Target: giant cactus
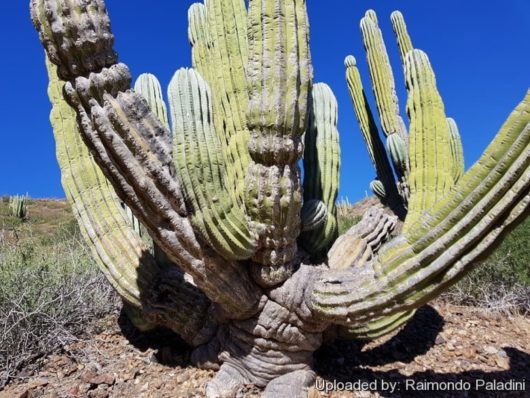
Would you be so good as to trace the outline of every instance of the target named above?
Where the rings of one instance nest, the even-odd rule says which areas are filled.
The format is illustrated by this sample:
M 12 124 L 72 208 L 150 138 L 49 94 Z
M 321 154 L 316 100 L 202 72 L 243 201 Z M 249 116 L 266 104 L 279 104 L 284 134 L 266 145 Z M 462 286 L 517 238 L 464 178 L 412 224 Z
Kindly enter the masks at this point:
M 516 108 L 478 162 L 464 174 L 461 148 L 454 122 L 445 117 L 429 61 L 423 52 L 413 49 L 400 14 L 393 15 L 409 88 L 410 133 L 406 132 L 395 97 L 393 79 L 374 11 L 368 13 L 362 25 L 390 156 L 380 139 L 353 58 L 347 59 L 348 79 L 361 127 L 378 174 L 373 187 L 394 212 L 374 207 L 347 234 L 336 240 L 335 200 L 338 188 L 339 155 L 336 101 L 328 85 L 313 84 L 305 0 L 250 0 L 247 12 L 244 0 L 211 0 L 191 6 L 189 16 L 194 69 L 179 69 L 169 87 L 172 134 L 157 84 L 146 75 L 132 91 L 128 66 L 117 62 L 109 20 L 103 0 L 31 0 L 31 15 L 49 59 L 51 115 L 65 190 L 97 263 L 122 297 L 132 320 L 140 329 L 168 326 L 194 347 L 192 362 L 220 370 L 206 388 L 208 397 L 233 397 L 244 383 L 252 383 L 265 388 L 265 397 L 303 396 L 314 379 L 312 355 L 332 329 L 338 336 L 370 338 L 385 334 L 406 322 L 418 307 L 463 276 L 499 242 L 509 230 L 528 215 L 530 208 L 530 92 Z M 124 202 L 166 258 L 163 262 L 146 247 L 120 205 Z M 298 163 L 304 155 L 304 182 Z M 400 233 L 397 217 L 406 220 Z

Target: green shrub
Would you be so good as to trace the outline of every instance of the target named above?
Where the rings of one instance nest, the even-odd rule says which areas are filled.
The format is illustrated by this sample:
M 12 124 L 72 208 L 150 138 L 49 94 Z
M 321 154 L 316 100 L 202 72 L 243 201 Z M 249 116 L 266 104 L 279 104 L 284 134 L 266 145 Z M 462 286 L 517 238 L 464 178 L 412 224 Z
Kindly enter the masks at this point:
M 455 304 L 485 307 L 502 311 L 530 313 L 530 220 L 527 220 L 512 232 L 492 255 L 492 256 L 479 265 L 467 276 L 441 297 L 445 300 Z

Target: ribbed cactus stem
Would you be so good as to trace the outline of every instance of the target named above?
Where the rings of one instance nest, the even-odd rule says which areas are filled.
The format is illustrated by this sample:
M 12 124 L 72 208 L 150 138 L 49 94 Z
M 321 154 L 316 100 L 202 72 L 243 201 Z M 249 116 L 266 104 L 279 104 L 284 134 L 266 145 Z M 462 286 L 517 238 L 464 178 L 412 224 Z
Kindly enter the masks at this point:
M 215 129 L 221 140 L 223 154 L 226 158 L 229 166 L 227 170 L 227 182 L 236 188 L 231 190 L 241 207 L 243 203 L 245 190 L 244 182 L 249 162 L 248 143 L 249 135 L 246 119 L 246 112 L 248 105 L 248 97 L 246 75 L 246 66 L 248 62 L 248 50 L 246 29 L 247 15 L 244 0 L 209 0 L 203 5 L 197 2 L 191 6 L 188 13 L 189 25 L 189 37 L 192 44 L 192 51 L 193 66 L 203 77 L 209 85 L 212 91 Z
M 226 259 L 246 259 L 252 256 L 256 249 L 254 234 L 250 231 L 246 217 L 243 211 L 234 200 L 234 194 L 228 191 L 234 188 L 226 183 L 227 167 L 221 151 L 220 141 L 214 130 L 212 102 L 209 88 L 201 76 L 192 69 L 179 69 L 170 82 L 168 93 L 173 123 L 174 137 L 174 157 L 178 175 L 188 206 L 193 209 L 192 223 L 201 238 Z
M 435 78 L 427 55 L 420 50 L 413 50 L 407 54 L 405 64 L 407 85 L 409 92 L 407 108 L 411 122 L 410 127 L 410 140 L 409 145 L 410 167 L 409 184 L 411 191 L 408 209 L 408 215 L 404 227 L 406 231 L 429 210 L 449 193 L 454 184 L 453 171 L 453 160 L 451 152 L 450 133 L 444 110 L 443 102 L 437 90 Z
M 110 66 L 101 69 L 101 63 L 89 62 L 88 55 L 105 56 L 103 50 L 113 52 L 111 46 L 113 39 L 106 11 L 100 0 L 36 0 L 32 5 L 33 22 L 48 52 L 58 54 L 52 59 L 63 71 L 59 77 L 71 79 L 65 83 L 64 93 L 68 102 L 76 111 L 79 130 L 94 159 L 114 188 L 120 199 L 129 207 L 144 226 L 155 243 L 185 272 L 191 275 L 198 287 L 212 300 L 237 317 L 254 310 L 260 295 L 259 290 L 239 264 L 218 258 L 212 258 L 211 250 L 201 247 L 189 219 L 182 191 L 174 176 L 173 158 L 160 137 L 167 135 L 167 130 L 154 114 L 141 96 L 130 89 L 130 73 L 125 64 L 115 64 L 116 59 L 106 59 Z M 84 50 L 83 59 L 88 60 L 81 68 L 72 68 L 69 62 Z M 85 37 L 90 46 L 85 49 Z M 50 25 L 56 30 L 51 34 Z
M 405 58 L 408 52 L 413 50 L 413 45 L 409 35 L 407 29 L 403 16 L 400 11 L 394 11 L 391 15 L 391 21 L 398 45 L 402 62 L 404 65 L 405 61 Z
M 313 199 L 304 202 L 301 212 L 301 230 L 304 232 L 310 231 L 314 231 L 324 226 L 326 222 L 328 213 L 327 208 L 325 203 L 320 200 Z
M 452 164 L 452 174 L 455 185 L 465 173 L 465 166 L 463 149 L 461 139 L 459 132 L 458 127 L 454 119 L 450 118 L 447 118 L 447 122 L 449 127 Z
M 21 220 L 25 220 L 27 218 L 28 210 L 27 212 L 28 196 L 26 195 L 17 195 L 9 197 L 9 207 L 11 215 Z
M 329 248 L 338 235 L 338 229 L 335 204 L 339 186 L 340 153 L 339 134 L 337 129 L 338 117 L 338 105 L 335 97 L 330 87 L 322 83 L 318 83 L 313 86 L 308 126 L 305 136 L 304 171 L 304 201 L 321 200 L 327 206 L 327 220 L 320 228 L 303 233 L 300 238 L 300 243 L 310 254 L 321 255 Z
M 169 129 L 169 124 L 166 105 L 163 98 L 161 86 L 157 78 L 153 74 L 145 73 L 138 77 L 134 85 L 134 90 L 143 96 L 146 100 L 150 108 L 162 123 Z
M 328 254 L 328 264 L 331 269 L 345 269 L 351 267 L 360 267 L 372 262 L 381 246 L 390 239 L 391 235 L 397 224 L 397 217 L 388 215 L 383 208 L 373 207 L 363 214 L 363 217 L 360 222 L 355 225 L 343 235 L 339 237 Z
M 361 29 L 367 56 L 373 88 L 383 131 L 387 137 L 397 133 L 406 143 L 407 137 L 405 126 L 400 114 L 399 105 L 396 91 L 394 78 L 383 38 L 382 33 L 378 26 L 377 19 L 375 12 L 369 10 L 361 21 Z
M 150 289 L 158 271 L 157 266 L 138 234 L 131 227 L 130 222 L 114 192 L 82 141 L 77 125 L 75 111 L 67 104 L 62 95 L 64 83 L 58 80 L 56 67 L 47 61 L 49 81 L 48 95 L 53 106 L 50 117 L 57 146 L 56 153 L 62 176 L 62 184 L 75 216 L 79 223 L 81 231 L 101 269 L 123 299 L 136 308 L 141 309 L 141 291 Z M 144 261 L 139 261 L 143 254 L 146 254 Z
M 388 316 L 385 316 L 357 327 L 340 327 L 337 336 L 340 339 L 348 339 L 371 340 L 387 335 L 398 329 L 410 320 L 416 312 L 416 309 L 398 312 Z
M 302 205 L 302 193 L 298 163 L 303 151 L 302 135 L 306 128 L 306 113 L 312 74 L 308 42 L 308 28 L 305 0 L 257 0 L 250 3 L 248 28 L 249 42 L 249 58 L 248 75 L 250 100 L 247 117 L 250 134 L 249 149 L 251 160 L 245 181 L 247 187 L 246 196 L 246 205 L 248 213 L 260 234 L 260 247 L 253 260 L 256 264 L 275 267 L 290 267 L 297 253 L 297 238 L 300 232 L 300 212 Z M 282 278 L 289 278 L 290 270 Z
M 395 177 L 386 152 L 385 147 L 380 137 L 379 132 L 374 120 L 373 115 L 364 90 L 359 71 L 357 67 L 355 58 L 351 55 L 345 58 L 346 78 L 350 94 L 354 107 L 355 113 L 359 126 L 377 175 L 377 179 L 384 189 L 378 189 L 379 193 L 385 192 L 384 196 L 385 202 L 389 204 L 398 215 L 404 216 L 403 204 L 396 187 Z
M 364 324 L 381 317 L 417 308 L 457 281 L 470 270 L 472 266 L 489 254 L 499 240 L 530 212 L 530 90 L 524 99 L 511 114 L 493 141 L 478 161 L 461 179 L 454 189 L 402 236 L 385 247 L 375 263 L 362 268 L 328 273 L 316 285 L 313 293 L 315 310 L 322 316 L 346 325 Z M 352 286 L 362 286 L 362 289 L 354 290 Z

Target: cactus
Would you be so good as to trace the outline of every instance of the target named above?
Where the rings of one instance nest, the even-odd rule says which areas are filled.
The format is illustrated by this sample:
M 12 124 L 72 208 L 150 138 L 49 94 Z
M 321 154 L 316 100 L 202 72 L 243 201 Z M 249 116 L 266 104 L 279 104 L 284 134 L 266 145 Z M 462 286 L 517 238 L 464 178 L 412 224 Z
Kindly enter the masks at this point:
M 447 194 L 464 173 L 464 161 L 461 140 L 455 120 L 445 116 L 443 103 L 436 88 L 435 77 L 426 54 L 414 48 L 402 14 L 396 10 L 390 15 L 402 62 L 408 92 L 407 113 L 410 119 L 409 132 L 400 114 L 392 69 L 375 12 L 369 9 L 361 21 L 361 30 L 365 46 L 375 99 L 381 120 L 381 124 L 387 143 L 385 152 L 366 97 L 354 56 L 348 56 L 345 61 L 347 81 L 359 124 L 378 177 L 370 184 L 371 190 L 403 220 L 408 213 L 406 227 L 411 225 L 440 198 Z M 391 160 L 397 179 L 397 183 L 391 168 L 388 163 L 386 152 Z M 437 165 L 428 165 L 429 162 L 437 162 Z M 418 149 L 418 145 L 428 145 Z M 424 194 L 415 194 L 420 190 Z
M 28 194 L 24 195 L 17 195 L 9 197 L 9 209 L 12 216 L 17 218 L 21 220 L 26 220 L 28 213 L 27 208 L 28 198 Z
M 242 385 L 251 383 L 265 388 L 264 397 L 305 396 L 316 375 L 311 368 L 313 353 L 327 336 L 369 339 L 391 332 L 409 320 L 417 308 L 453 284 L 482 259 L 530 212 L 530 90 L 506 121 L 497 136 L 475 165 L 464 173 L 462 151 L 456 124 L 446 116 L 426 54 L 413 48 L 401 15 L 392 14 L 409 88 L 410 133 L 406 132 L 395 95 L 393 78 L 374 11 L 368 12 L 362 23 L 376 97 L 387 145 L 379 137 L 353 57 L 346 60 L 348 82 L 359 123 L 378 176 L 371 185 L 384 204 L 372 208 L 345 234 L 337 239 L 335 202 L 337 194 L 340 157 L 337 126 L 337 103 L 328 85 L 312 82 L 305 0 L 250 0 L 248 13 L 243 0 L 207 0 L 206 4 L 195 4 L 188 10 L 194 69 L 178 69 L 169 87 L 172 134 L 161 101 L 161 90 L 152 77 L 143 77 L 132 91 L 128 67 L 117 62 L 109 20 L 103 0 L 31 0 L 31 17 L 49 57 L 51 115 L 64 187 L 82 231 L 99 266 L 124 300 L 126 312 L 138 328 L 170 327 L 193 347 L 192 362 L 219 371 L 206 387 L 207 397 L 234 396 Z M 162 264 L 134 229 L 120 203 L 127 206 L 168 260 Z M 304 179 L 298 166 L 303 154 Z

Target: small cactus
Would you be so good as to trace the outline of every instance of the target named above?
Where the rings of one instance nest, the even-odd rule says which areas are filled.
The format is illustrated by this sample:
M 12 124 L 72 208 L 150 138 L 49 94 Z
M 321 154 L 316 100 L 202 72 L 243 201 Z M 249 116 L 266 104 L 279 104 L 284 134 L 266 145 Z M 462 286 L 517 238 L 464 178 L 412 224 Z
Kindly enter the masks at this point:
M 9 207 L 11 215 L 21 220 L 26 220 L 28 215 L 28 211 L 27 206 L 29 198 L 27 194 L 25 195 L 17 195 L 9 197 Z

